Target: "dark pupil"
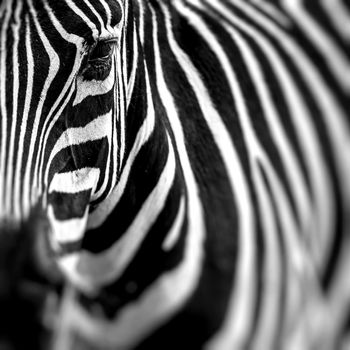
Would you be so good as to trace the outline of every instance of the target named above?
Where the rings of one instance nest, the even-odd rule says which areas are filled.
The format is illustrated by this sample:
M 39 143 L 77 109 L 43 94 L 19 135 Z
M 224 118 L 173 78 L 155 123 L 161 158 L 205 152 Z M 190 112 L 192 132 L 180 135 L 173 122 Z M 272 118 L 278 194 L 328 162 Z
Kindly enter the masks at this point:
M 90 55 L 89 60 L 93 60 L 97 59 L 106 58 L 110 55 L 111 51 L 111 45 L 110 43 L 102 42 L 102 41 L 98 43 L 97 44 L 93 50 Z

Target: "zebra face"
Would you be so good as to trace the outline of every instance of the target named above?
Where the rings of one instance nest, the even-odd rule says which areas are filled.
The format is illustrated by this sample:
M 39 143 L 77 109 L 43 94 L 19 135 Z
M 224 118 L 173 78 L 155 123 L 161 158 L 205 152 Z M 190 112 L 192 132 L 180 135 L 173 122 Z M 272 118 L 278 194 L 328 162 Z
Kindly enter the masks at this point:
M 19 290 L 32 263 L 36 247 L 44 235 L 49 243 L 48 260 L 35 262 L 44 267 L 50 260 L 52 249 L 59 255 L 62 248 L 83 236 L 90 207 L 99 203 L 106 197 L 117 180 L 118 130 L 120 116 L 123 112 L 121 91 L 124 91 L 121 75 L 121 42 L 124 18 L 122 4 L 114 0 L 99 1 L 95 0 L 1 0 L 0 5 L 0 229 L 1 236 L 0 283 L 0 305 L 18 305 L 18 300 L 28 300 L 34 304 L 40 299 L 27 295 L 14 295 L 13 290 Z M 42 220 L 33 220 L 33 212 L 37 213 Z M 11 273 L 13 269 L 17 271 L 15 275 Z
M 72 233 L 76 237 L 83 233 L 90 205 L 96 205 L 107 196 L 116 179 L 117 167 L 118 120 L 123 108 L 120 95 L 123 88 L 120 63 L 123 13 L 122 3 L 113 0 L 98 1 L 94 0 L 66 1 L 34 0 L 2 0 L 0 7 L 0 156 L 0 227 L 12 227 L 27 219 L 32 207 L 40 205 L 48 216 L 55 237 L 59 239 Z

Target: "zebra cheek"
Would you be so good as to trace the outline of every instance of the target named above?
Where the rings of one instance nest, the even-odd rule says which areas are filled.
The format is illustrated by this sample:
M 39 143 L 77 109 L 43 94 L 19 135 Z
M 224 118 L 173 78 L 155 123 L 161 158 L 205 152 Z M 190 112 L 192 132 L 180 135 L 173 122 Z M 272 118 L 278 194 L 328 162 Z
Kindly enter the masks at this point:
M 47 197 L 47 214 L 52 230 L 52 239 L 54 248 L 61 253 L 73 249 L 79 249 L 86 229 L 87 222 L 92 196 L 96 190 L 100 175 L 99 169 L 91 167 L 85 167 L 77 170 L 73 170 L 65 172 L 57 173 L 54 175 L 49 187 Z

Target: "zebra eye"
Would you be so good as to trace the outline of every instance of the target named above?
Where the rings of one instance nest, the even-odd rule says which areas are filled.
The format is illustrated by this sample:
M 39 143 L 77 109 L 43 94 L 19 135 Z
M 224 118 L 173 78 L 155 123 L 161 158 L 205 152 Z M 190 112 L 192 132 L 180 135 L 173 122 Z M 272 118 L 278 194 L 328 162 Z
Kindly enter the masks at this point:
M 107 78 L 110 72 L 112 64 L 112 55 L 115 47 L 117 43 L 117 39 L 113 38 L 112 39 L 104 40 L 99 41 L 90 51 L 87 57 L 87 62 L 82 72 L 84 79 L 89 80 L 103 80 Z
M 113 49 L 116 44 L 116 39 L 109 39 L 107 40 L 99 41 L 89 54 L 89 62 L 92 62 L 96 60 L 104 60 L 108 59 L 113 52 Z

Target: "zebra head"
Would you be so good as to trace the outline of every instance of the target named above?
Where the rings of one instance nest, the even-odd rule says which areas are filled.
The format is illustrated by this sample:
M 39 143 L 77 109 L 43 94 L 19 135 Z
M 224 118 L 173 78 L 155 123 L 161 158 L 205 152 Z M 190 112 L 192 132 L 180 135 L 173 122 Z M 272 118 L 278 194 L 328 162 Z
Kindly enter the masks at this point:
M 35 209 L 47 224 L 43 233 L 58 252 L 65 247 L 79 243 L 85 231 L 89 212 L 106 198 L 117 181 L 117 176 L 122 160 L 121 132 L 125 110 L 126 72 L 123 44 L 125 40 L 125 6 L 122 1 L 110 0 L 1 0 L 0 8 L 0 231 L 9 239 L 20 236 L 13 233 L 25 232 Z M 41 230 L 31 224 L 32 231 Z M 1 284 L 5 279 L 1 271 Z
M 84 232 L 89 208 L 98 205 L 108 194 L 115 183 L 120 161 L 119 133 L 120 121 L 125 108 L 124 100 L 125 83 L 121 65 L 123 26 L 123 3 L 113 0 L 98 1 L 2 0 L 0 10 L 0 117 L 1 121 L 0 160 L 0 227 L 12 230 L 27 220 L 33 207 L 41 207 L 49 220 L 54 237 L 59 241 L 68 235 L 78 237 Z

